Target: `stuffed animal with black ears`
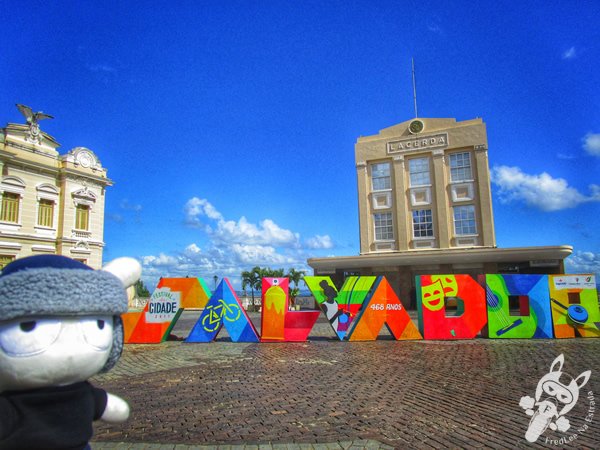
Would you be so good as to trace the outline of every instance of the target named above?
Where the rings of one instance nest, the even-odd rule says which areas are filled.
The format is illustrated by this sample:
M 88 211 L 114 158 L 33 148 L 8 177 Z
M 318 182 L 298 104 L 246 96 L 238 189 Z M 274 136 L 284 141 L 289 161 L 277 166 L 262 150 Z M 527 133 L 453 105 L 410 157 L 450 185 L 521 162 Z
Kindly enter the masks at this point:
M 129 406 L 123 399 L 94 387 L 86 380 L 93 375 L 110 370 L 117 363 L 123 348 L 123 328 L 120 315 L 128 310 L 126 288 L 132 285 L 141 277 L 141 267 L 135 259 L 120 258 L 110 263 L 101 270 L 94 270 L 80 262 L 60 255 L 39 255 L 16 260 L 5 267 L 0 274 L 0 449 L 85 449 L 93 433 L 92 421 L 100 419 L 109 422 L 123 422 L 129 417 Z

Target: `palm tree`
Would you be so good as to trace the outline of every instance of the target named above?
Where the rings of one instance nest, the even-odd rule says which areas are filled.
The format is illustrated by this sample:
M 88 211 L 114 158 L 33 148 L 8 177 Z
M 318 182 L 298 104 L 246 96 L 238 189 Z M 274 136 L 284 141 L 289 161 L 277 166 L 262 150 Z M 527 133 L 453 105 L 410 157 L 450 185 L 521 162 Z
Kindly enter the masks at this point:
M 241 275 L 242 283 L 242 288 L 245 292 L 246 288 L 246 287 L 250 287 L 251 291 L 252 301 L 252 305 L 254 305 L 254 295 L 255 275 L 253 271 L 242 271 Z
M 280 268 L 281 269 L 273 269 L 266 267 L 268 268 L 261 268 L 261 274 L 263 278 L 269 277 L 272 278 L 279 278 L 284 277 L 284 269 Z
M 247 285 L 251 289 L 252 303 L 254 309 L 255 300 L 254 291 L 261 289 L 262 277 L 262 269 L 256 265 L 251 271 L 244 271 L 241 273 L 242 283 L 242 289 L 246 290 Z
M 250 271 L 243 271 L 241 275 L 242 279 L 242 289 L 246 290 L 247 285 L 251 289 L 252 301 L 253 306 L 254 304 L 254 291 L 261 291 L 262 287 L 262 279 L 272 277 L 276 278 L 280 277 L 284 277 L 284 269 L 272 269 L 267 267 L 263 268 L 256 266 Z
M 295 306 L 295 300 L 299 292 L 299 288 L 298 286 L 300 282 L 303 278 L 306 272 L 301 270 L 299 271 L 291 267 L 286 275 L 294 285 L 294 288 L 290 289 L 290 294 L 289 292 L 291 306 Z

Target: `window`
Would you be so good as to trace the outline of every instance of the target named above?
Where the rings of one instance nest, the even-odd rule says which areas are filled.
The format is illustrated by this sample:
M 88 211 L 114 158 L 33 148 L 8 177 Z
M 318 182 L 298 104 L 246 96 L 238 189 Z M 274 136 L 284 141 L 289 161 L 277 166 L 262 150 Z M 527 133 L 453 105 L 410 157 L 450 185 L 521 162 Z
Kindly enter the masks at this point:
M 392 205 L 391 197 L 391 192 L 379 192 L 371 194 L 372 200 L 372 208 L 376 210 L 385 209 L 389 209 Z
M 52 228 L 53 224 L 54 208 L 54 201 L 45 199 L 40 199 L 38 206 L 38 225 L 44 227 Z
M 471 167 L 470 154 L 468 153 L 456 153 L 450 155 L 450 161 L 451 181 L 453 182 L 468 181 L 473 179 Z
M 454 219 L 455 233 L 457 236 L 468 235 L 472 235 L 477 234 L 476 222 L 475 215 L 475 208 L 472 204 L 467 206 L 459 206 L 454 208 Z
M 392 213 L 383 213 L 381 214 L 374 214 L 374 218 L 375 238 L 376 241 L 385 240 L 394 240 Z
M 372 191 L 376 191 L 387 190 L 391 189 L 390 163 L 379 163 L 371 165 Z
M 47 183 L 41 183 L 36 186 L 37 198 L 38 202 L 37 209 L 37 220 L 36 233 L 40 233 L 49 236 L 51 231 L 55 231 L 54 229 L 55 225 L 54 221 L 55 205 L 58 205 L 60 194 L 59 189 L 54 185 Z
M 89 215 L 90 209 L 89 205 L 80 204 L 76 206 L 76 217 L 75 228 L 81 230 L 89 230 Z
M 431 184 L 429 164 L 429 158 L 415 158 L 409 160 L 410 185 L 411 187 L 418 186 L 426 186 Z
M 19 215 L 19 209 L 20 195 L 18 194 L 8 192 L 4 192 L 2 196 L 2 200 L 0 216 L 0 221 L 10 222 L 14 223 L 18 223 Z
M 429 208 L 425 210 L 413 210 L 413 235 L 415 238 L 426 237 L 433 237 L 433 225 L 432 212 Z
M 453 202 L 472 202 L 474 199 L 474 193 L 473 182 L 465 182 L 463 183 L 453 183 L 451 186 L 451 196 Z

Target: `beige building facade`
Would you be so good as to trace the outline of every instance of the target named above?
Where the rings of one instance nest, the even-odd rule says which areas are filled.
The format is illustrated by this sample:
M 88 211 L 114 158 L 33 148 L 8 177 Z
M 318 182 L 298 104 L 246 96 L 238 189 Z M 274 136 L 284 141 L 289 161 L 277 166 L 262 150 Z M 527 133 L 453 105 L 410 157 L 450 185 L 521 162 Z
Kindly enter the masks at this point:
M 494 227 L 486 126 L 482 119 L 465 120 L 416 118 L 381 130 L 378 134 L 359 138 L 355 146 L 355 157 L 358 194 L 360 237 L 360 256 L 309 259 L 308 263 L 314 270 L 316 275 L 330 275 L 340 284 L 347 275 L 385 275 L 404 301 L 414 305 L 415 276 L 427 274 L 538 273 L 560 273 L 564 271 L 564 260 L 572 251 L 572 247 L 564 245 L 558 246 L 497 249 Z
M 60 254 L 79 260 L 94 268 L 100 268 L 102 264 L 104 221 L 105 189 L 112 184 L 94 151 L 78 146 L 62 156 L 57 150 L 59 145 L 53 137 L 41 131 L 34 118 L 33 123 L 23 124 L 9 124 L 0 131 L 0 268 L 16 258 L 40 254 Z
M 487 149 L 487 138 L 485 125 L 481 119 L 459 122 L 452 119 L 416 119 L 382 130 L 378 135 L 359 138 L 355 148 L 358 188 L 361 254 L 389 251 L 401 251 L 438 248 L 445 249 L 460 247 L 495 247 L 495 242 Z

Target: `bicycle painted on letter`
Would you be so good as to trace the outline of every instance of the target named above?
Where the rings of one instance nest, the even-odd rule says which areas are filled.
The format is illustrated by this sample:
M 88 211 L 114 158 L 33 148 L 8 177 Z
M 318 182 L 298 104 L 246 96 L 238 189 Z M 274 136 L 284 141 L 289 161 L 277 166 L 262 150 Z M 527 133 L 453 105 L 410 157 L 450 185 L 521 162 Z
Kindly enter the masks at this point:
M 207 313 L 202 320 L 203 329 L 208 332 L 214 332 L 221 326 L 223 319 L 224 319 L 230 322 L 234 322 L 240 318 L 241 314 L 241 310 L 238 304 L 234 303 L 226 303 L 223 299 L 219 299 L 217 305 L 211 305 L 206 308 Z

